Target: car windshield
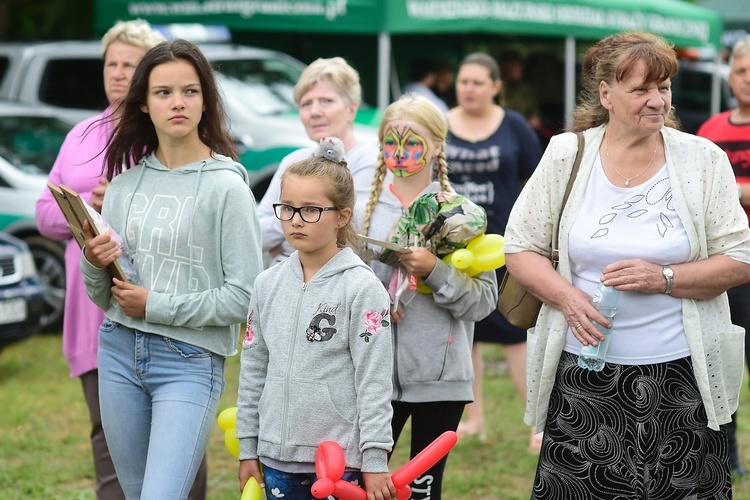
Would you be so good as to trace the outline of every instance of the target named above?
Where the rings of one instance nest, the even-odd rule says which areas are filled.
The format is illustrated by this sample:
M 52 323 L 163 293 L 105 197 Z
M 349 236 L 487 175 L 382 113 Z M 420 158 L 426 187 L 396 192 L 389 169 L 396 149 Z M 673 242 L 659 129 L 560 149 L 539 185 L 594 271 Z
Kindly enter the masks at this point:
M 263 116 L 296 111 L 296 105 L 293 98 L 293 88 L 302 70 L 282 60 L 270 59 L 238 59 L 236 60 L 215 60 L 215 65 L 220 75 L 220 82 L 225 92 L 256 113 Z
M 34 173 L 49 174 L 62 144 L 71 126 L 53 117 L 37 116 L 0 115 L 0 154 L 18 169 L 28 173 Z

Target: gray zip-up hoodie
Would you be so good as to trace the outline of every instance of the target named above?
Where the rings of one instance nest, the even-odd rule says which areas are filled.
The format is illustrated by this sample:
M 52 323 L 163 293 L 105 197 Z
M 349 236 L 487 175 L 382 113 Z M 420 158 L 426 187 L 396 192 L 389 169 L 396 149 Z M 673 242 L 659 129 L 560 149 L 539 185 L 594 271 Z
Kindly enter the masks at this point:
M 131 328 L 168 337 L 194 345 L 224 356 L 236 355 L 240 323 L 244 320 L 254 279 L 262 269 L 259 225 L 255 210 L 255 201 L 248 184 L 248 175 L 243 166 L 229 158 L 219 155 L 171 170 L 164 166 L 152 154 L 114 178 L 107 190 L 102 213 L 103 218 L 125 241 L 140 274 L 139 285 L 149 290 L 145 319 L 126 316 L 110 292 L 111 280 L 106 269 L 96 268 L 83 257 L 80 265 L 88 295 L 105 313 L 110 320 Z
M 417 293 L 404 309 L 405 313 L 399 323 L 392 326 L 394 347 L 394 400 L 414 403 L 440 401 L 473 401 L 472 384 L 473 376 L 471 353 L 475 322 L 482 319 L 495 309 L 497 302 L 497 282 L 494 270 L 471 277 L 438 259 L 435 268 L 423 283 L 432 289 L 432 294 Z M 367 236 L 383 241 L 404 211 L 400 202 L 388 187 L 384 186 L 372 216 Z M 395 269 L 378 261 L 370 261 L 370 265 L 386 288 Z M 354 222 L 355 228 L 362 228 L 366 207 L 365 200 L 355 207 Z M 439 182 L 433 182 L 419 194 L 440 192 Z M 370 246 L 374 250 L 380 251 L 380 247 Z
M 240 460 L 258 458 L 275 468 L 289 472 L 313 472 L 316 449 L 323 441 L 335 441 L 343 447 L 347 467 L 375 473 L 388 472 L 387 455 L 393 444 L 391 428 L 391 366 L 392 360 L 388 295 L 372 271 L 347 247 L 340 251 L 323 266 L 309 282 L 305 283 L 298 252 L 260 274 L 255 282 L 242 349 L 236 434 L 240 441 Z

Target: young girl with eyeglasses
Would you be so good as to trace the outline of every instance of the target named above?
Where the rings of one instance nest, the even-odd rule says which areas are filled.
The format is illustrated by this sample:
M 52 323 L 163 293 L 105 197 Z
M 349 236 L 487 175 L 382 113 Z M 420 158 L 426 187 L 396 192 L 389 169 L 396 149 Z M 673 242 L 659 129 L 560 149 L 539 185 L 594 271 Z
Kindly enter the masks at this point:
M 392 362 L 388 295 L 375 275 L 347 245 L 353 244 L 355 235 L 350 224 L 355 198 L 353 179 L 344 159 L 343 143 L 335 138 L 323 138 L 311 158 L 292 164 L 282 175 L 279 203 L 274 204 L 274 212 L 281 222 L 285 238 L 295 250 L 290 257 L 261 273 L 255 281 L 242 349 L 236 428 L 240 444 L 239 480 L 241 490 L 252 475 L 272 498 L 312 499 L 311 486 L 315 479 L 315 455 L 318 445 L 327 440 L 338 442 L 345 452 L 346 469 L 343 479 L 364 486 L 370 498 L 394 499 L 396 492 L 388 473 L 387 458 L 392 448 L 390 399 L 392 388 L 390 367 Z
M 445 431 L 457 429 L 465 404 L 472 400 L 472 369 L 471 352 L 474 322 L 482 319 L 495 309 L 497 301 L 497 284 L 494 271 L 484 272 L 471 277 L 438 258 L 450 250 L 450 246 L 463 244 L 486 229 L 486 215 L 483 209 L 455 193 L 447 179 L 447 165 L 444 154 L 447 126 L 444 116 L 432 102 L 417 94 L 407 94 L 386 108 L 378 132 L 381 143 L 381 151 L 369 200 L 357 204 L 355 225 L 364 235 L 410 248 L 409 252 L 394 253 L 374 247 L 362 253 L 386 288 L 397 289 L 392 295 L 392 332 L 394 348 L 393 437 L 397 440 L 408 418 L 412 418 L 411 457 L 415 456 Z M 413 499 L 439 499 L 447 456 L 411 483 Z M 409 281 L 417 277 L 429 290 L 416 294 Z M 393 172 L 393 183 L 383 187 L 387 171 Z

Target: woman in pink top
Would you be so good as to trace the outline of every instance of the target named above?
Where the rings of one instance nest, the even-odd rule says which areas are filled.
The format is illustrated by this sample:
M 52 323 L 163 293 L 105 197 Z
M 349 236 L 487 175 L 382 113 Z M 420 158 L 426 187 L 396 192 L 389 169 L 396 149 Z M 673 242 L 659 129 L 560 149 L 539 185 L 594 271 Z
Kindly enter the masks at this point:
M 102 38 L 104 65 L 104 87 L 109 106 L 103 113 L 80 122 L 68 133 L 49 176 L 49 181 L 56 185 L 63 184 L 75 191 L 94 208 L 100 212 L 107 183 L 103 172 L 104 150 L 108 139 L 117 122 L 101 118 L 117 112 L 118 101 L 125 96 L 137 63 L 149 49 L 165 39 L 144 20 L 117 22 Z M 92 424 L 91 440 L 95 466 L 97 499 L 125 499 L 115 472 L 102 428 L 99 410 L 97 353 L 99 327 L 105 315 L 87 296 L 79 267 L 81 252 L 67 227 L 67 223 L 49 190 L 45 190 L 36 205 L 36 220 L 40 233 L 50 238 L 67 241 L 65 254 L 66 268 L 66 294 L 63 330 L 63 352 L 70 367 L 70 377 L 80 377 Z M 205 457 L 190 494 L 191 499 L 206 498 L 206 467 Z

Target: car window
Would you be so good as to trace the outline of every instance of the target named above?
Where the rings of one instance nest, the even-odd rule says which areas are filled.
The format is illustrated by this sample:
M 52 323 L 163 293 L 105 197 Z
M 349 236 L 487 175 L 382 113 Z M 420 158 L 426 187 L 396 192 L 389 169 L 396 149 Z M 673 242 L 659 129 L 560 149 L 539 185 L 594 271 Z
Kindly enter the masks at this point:
M 8 116 L 0 115 L 0 154 L 18 169 L 28 173 L 49 174 L 62 144 L 71 127 L 65 123 L 55 118 L 42 116 Z
M 39 99 L 44 103 L 65 108 L 73 108 L 102 110 L 107 106 L 107 101 L 103 86 L 103 60 L 88 58 L 72 59 L 51 59 L 47 65 L 39 89 Z
M 6 76 L 8 68 L 9 68 L 9 58 L 6 56 L 0 56 L 0 83 L 1 85 L 3 81 Z
M 213 62 L 217 71 L 226 76 L 233 92 L 238 92 L 245 103 L 258 114 L 265 115 L 295 110 L 296 106 L 293 97 L 293 88 L 301 73 L 301 69 L 284 61 L 276 59 L 241 59 L 223 60 L 219 59 Z M 239 83 L 244 84 L 244 92 Z

